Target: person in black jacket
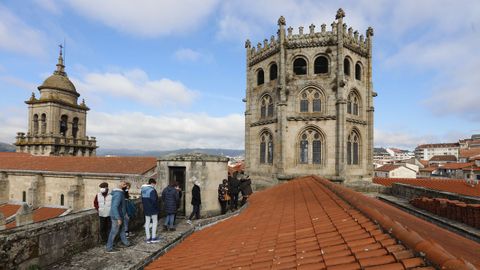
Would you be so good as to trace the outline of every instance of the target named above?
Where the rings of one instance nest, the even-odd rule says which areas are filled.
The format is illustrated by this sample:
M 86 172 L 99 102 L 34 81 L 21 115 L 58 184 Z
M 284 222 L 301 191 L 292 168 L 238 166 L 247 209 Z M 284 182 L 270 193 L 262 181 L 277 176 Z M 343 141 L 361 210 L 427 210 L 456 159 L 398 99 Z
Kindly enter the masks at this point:
M 200 214 L 201 196 L 200 187 L 200 183 L 198 180 L 194 182 L 194 185 L 192 189 L 192 196 L 191 203 L 193 207 L 193 210 L 187 222 L 187 223 L 192 224 L 192 222 L 191 221 L 194 215 L 197 220 L 200 219 Z
M 170 185 L 165 188 L 162 192 L 162 198 L 164 205 L 166 216 L 164 226 L 164 230 L 175 231 L 174 222 L 174 217 L 177 211 L 177 202 L 179 199 L 179 194 L 176 188 L 175 187 L 176 183 L 171 183 Z
M 227 212 L 228 194 L 228 181 L 225 179 L 223 179 L 221 184 L 219 184 L 218 191 L 218 199 L 221 206 L 221 213 L 222 215 L 226 213 Z
M 251 186 L 251 181 L 248 175 L 246 177 L 241 179 L 239 188 L 242 194 L 242 198 L 241 205 L 242 206 L 247 202 L 248 198 L 253 192 Z
M 238 209 L 238 204 L 239 186 L 240 182 L 237 178 L 235 174 L 234 176 L 229 176 L 228 183 L 229 189 L 229 194 L 231 198 L 230 210 L 233 211 Z

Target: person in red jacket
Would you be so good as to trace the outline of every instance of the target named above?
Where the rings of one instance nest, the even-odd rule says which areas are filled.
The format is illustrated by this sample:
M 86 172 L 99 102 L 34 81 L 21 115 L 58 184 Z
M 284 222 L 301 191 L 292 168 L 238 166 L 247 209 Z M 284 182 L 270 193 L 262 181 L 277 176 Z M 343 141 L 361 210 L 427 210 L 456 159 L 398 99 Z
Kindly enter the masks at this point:
M 107 241 L 111 225 L 110 216 L 110 212 L 112 196 L 109 192 L 108 187 L 108 183 L 104 182 L 99 185 L 100 191 L 95 197 L 94 202 L 94 206 L 98 213 L 99 217 L 99 226 L 100 238 L 103 243 Z

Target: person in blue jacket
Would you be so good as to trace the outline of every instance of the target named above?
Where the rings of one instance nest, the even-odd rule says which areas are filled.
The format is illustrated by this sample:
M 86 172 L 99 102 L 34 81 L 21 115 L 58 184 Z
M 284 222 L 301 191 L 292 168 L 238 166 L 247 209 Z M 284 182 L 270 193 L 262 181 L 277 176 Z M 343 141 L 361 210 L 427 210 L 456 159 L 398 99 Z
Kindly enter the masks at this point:
M 177 211 L 177 202 L 179 199 L 179 193 L 175 187 L 176 183 L 172 182 L 170 185 L 165 188 L 162 192 L 162 199 L 164 203 L 165 213 L 166 211 L 166 216 L 165 220 L 164 227 L 165 230 L 174 231 L 176 230 L 174 226 L 174 218 Z
M 156 236 L 157 232 L 158 220 L 159 209 L 158 196 L 157 192 L 155 188 L 156 184 L 156 180 L 150 177 L 148 184 L 142 185 L 141 190 L 141 196 L 145 217 L 145 221 L 146 243 L 155 243 L 161 240 Z M 151 234 L 150 231 L 150 226 L 151 228 Z
M 111 201 L 110 217 L 111 219 L 111 228 L 106 247 L 106 251 L 109 253 L 117 252 L 113 248 L 113 244 L 116 237 L 119 232 L 120 234 L 120 239 L 124 246 L 128 247 L 130 244 L 126 237 L 125 230 L 126 206 L 125 195 L 123 190 L 126 186 L 126 182 L 122 181 L 119 184 L 118 188 L 113 189 L 111 193 L 112 198 Z

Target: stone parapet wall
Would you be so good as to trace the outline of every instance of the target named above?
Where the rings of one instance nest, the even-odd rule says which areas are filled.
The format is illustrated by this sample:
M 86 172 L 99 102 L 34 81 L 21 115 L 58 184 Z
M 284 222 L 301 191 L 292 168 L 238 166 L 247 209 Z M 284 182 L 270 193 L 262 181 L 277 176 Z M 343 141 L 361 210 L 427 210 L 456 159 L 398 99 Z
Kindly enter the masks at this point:
M 43 268 L 74 254 L 93 247 L 99 244 L 99 222 L 97 212 L 93 209 L 91 209 L 37 223 L 22 226 L 0 232 L 0 269 L 28 269 L 29 267 L 36 266 Z M 136 230 L 143 226 L 144 222 L 143 211 L 140 200 L 135 201 L 137 208 L 137 216 L 129 224 L 130 230 Z
M 480 204 L 480 197 L 474 197 L 461 195 L 454 193 L 447 192 L 434 190 L 422 187 L 414 186 L 409 185 L 400 183 L 393 183 L 391 189 L 390 187 L 389 193 L 394 196 L 404 198 L 408 200 L 411 200 L 418 197 L 441 198 L 452 200 L 456 200 L 467 203 L 474 204 Z

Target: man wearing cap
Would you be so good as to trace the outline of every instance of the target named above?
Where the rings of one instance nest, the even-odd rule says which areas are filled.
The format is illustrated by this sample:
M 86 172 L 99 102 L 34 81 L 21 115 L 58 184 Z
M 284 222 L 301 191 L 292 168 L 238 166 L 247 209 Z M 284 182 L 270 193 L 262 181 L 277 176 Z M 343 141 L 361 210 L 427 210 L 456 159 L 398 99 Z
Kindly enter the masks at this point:
M 194 215 L 196 219 L 200 219 L 200 209 L 201 201 L 200 182 L 197 180 L 195 180 L 194 185 L 192 189 L 192 196 L 191 203 L 193 207 L 193 210 L 187 222 L 187 223 L 192 224 L 192 222 L 191 221 Z

